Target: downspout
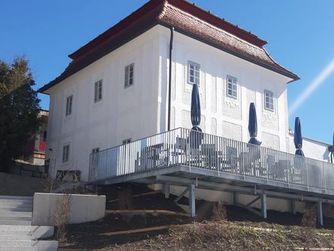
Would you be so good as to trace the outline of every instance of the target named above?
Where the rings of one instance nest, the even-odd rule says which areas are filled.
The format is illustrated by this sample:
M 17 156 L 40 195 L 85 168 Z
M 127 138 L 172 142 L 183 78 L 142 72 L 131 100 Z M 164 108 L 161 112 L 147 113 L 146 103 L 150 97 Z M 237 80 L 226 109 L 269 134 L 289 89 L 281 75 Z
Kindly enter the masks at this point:
M 169 75 L 168 92 L 168 119 L 167 130 L 170 131 L 171 127 L 171 101 L 172 77 L 172 55 L 173 47 L 174 31 L 174 27 L 171 27 L 170 30 L 170 36 L 169 53 Z

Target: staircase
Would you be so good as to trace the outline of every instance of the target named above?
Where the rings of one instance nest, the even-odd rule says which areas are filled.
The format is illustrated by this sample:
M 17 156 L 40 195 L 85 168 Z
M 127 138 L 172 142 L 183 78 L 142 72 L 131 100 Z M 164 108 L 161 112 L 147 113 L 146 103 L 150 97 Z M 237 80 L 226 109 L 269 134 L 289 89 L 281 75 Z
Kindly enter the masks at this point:
M 54 227 L 46 226 L 31 226 L 32 218 L 32 197 L 4 196 L 0 196 L 0 250 L 7 251 L 11 250 L 14 251 L 18 250 L 37 251 L 50 251 L 57 250 L 59 242 L 51 240 L 43 240 L 43 239 L 52 237 L 54 233 Z

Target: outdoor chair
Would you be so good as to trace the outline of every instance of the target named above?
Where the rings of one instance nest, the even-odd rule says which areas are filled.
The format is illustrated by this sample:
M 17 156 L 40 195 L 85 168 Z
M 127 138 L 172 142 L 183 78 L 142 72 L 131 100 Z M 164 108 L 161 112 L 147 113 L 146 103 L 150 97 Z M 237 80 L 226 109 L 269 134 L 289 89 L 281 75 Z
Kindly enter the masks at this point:
M 201 147 L 201 153 L 205 167 L 212 168 L 216 168 L 218 165 L 218 155 L 217 153 L 215 144 L 202 144 Z
M 226 149 L 226 153 L 225 160 L 222 161 L 223 165 L 222 169 L 225 171 L 227 171 L 236 172 L 237 168 L 238 158 L 238 153 L 237 148 L 229 146 L 227 146 Z
M 287 179 L 289 175 L 291 167 L 291 165 L 290 160 L 279 160 L 278 163 L 277 167 L 275 171 L 275 179 L 287 181 Z
M 241 152 L 239 156 L 240 169 L 242 174 L 249 174 L 254 175 L 254 171 L 253 166 L 254 168 L 252 157 L 250 153 L 248 152 Z
M 149 169 L 159 167 L 165 163 L 165 158 L 161 158 L 163 145 L 162 143 L 158 144 L 149 146 L 143 148 L 141 152 L 141 165 L 145 164 L 144 165 L 144 168 Z
M 275 176 L 275 172 L 277 168 L 277 164 L 275 160 L 275 156 L 271 155 L 268 155 L 267 157 L 267 161 L 268 177 L 270 178 L 274 178 Z
M 260 170 L 260 174 L 263 175 L 263 170 L 262 170 L 260 161 L 261 153 L 259 147 L 251 144 L 248 144 L 248 147 L 249 151 L 247 152 L 241 152 L 239 156 L 240 169 L 246 174 L 255 175 L 257 175 L 256 170 Z
M 291 170 L 291 179 L 290 177 L 291 182 L 302 184 L 306 184 L 307 182 L 306 178 L 307 180 L 306 170 L 307 166 L 306 166 L 304 157 L 300 156 L 295 156 L 293 163 L 294 163 L 293 167 Z
M 323 182 L 322 171 L 322 166 L 318 164 L 314 163 L 308 165 L 308 185 L 313 187 L 317 187 L 320 188 Z
M 176 142 L 174 146 L 174 153 L 179 154 L 179 153 L 184 154 L 186 152 L 187 146 L 187 139 L 179 137 L 176 137 Z
M 172 153 L 172 163 L 175 163 L 184 162 L 186 157 L 187 151 L 187 139 L 179 137 L 176 137 L 175 145 L 174 146 L 174 150 Z

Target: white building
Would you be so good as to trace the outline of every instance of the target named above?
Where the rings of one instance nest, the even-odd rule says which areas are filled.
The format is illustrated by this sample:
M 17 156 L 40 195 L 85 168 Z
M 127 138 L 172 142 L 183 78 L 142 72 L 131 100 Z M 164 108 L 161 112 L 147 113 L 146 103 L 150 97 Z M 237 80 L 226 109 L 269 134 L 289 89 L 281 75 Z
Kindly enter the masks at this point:
M 291 82 L 297 80 L 298 76 L 281 66 L 272 59 L 264 48 L 266 42 L 252 34 L 183 0 L 152 0 L 108 30 L 70 55 L 72 61 L 61 75 L 40 89 L 40 92 L 50 95 L 50 109 L 48 133 L 48 145 L 51 170 L 55 176 L 56 171 L 79 170 L 83 181 L 88 179 L 90 153 L 122 144 L 178 127 L 191 128 L 190 113 L 190 105 L 192 84 L 199 84 L 202 110 L 201 127 L 205 133 L 217 135 L 245 142 L 249 141 L 248 127 L 248 113 L 250 101 L 256 104 L 259 128 L 258 137 L 262 142 L 262 146 L 286 152 L 294 153 L 295 149 L 289 132 L 288 123 L 287 85 Z M 305 156 L 327 161 L 328 157 L 327 145 L 306 139 L 304 146 Z

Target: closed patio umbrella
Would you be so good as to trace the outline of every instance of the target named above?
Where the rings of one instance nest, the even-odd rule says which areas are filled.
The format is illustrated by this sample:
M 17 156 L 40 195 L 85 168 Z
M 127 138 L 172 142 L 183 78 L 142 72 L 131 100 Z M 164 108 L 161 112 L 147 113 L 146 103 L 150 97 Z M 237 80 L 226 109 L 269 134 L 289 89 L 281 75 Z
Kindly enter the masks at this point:
M 198 86 L 197 84 L 193 84 L 192 92 L 191 107 L 191 121 L 193 126 L 192 129 L 193 130 L 197 131 L 202 132 L 201 128 L 199 127 L 201 119 L 201 113 L 200 100 Z
M 300 119 L 301 118 L 297 117 L 295 119 L 295 125 L 294 138 L 294 142 L 296 149 L 296 150 L 295 154 L 297 155 L 304 156 L 304 154 L 302 150 L 302 144 L 303 138 L 302 140 L 301 126 Z
M 201 115 L 200 98 L 199 94 L 198 85 L 197 84 L 193 84 L 192 90 L 191 109 L 191 115 L 192 129 L 190 132 L 190 142 L 191 148 L 193 148 L 197 149 L 201 143 L 203 137 L 201 128 L 199 127 L 201 119 Z
M 257 135 L 257 118 L 255 105 L 252 101 L 252 103 L 250 103 L 249 114 L 249 122 L 248 127 L 250 138 L 249 143 L 255 145 L 261 145 L 262 142 L 261 142 L 256 139 Z

